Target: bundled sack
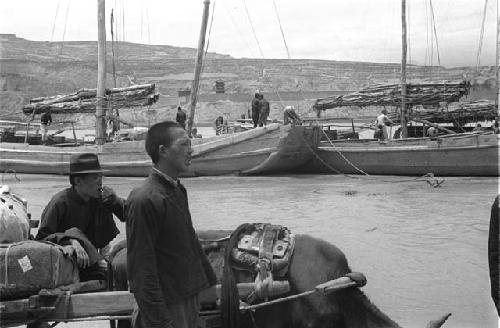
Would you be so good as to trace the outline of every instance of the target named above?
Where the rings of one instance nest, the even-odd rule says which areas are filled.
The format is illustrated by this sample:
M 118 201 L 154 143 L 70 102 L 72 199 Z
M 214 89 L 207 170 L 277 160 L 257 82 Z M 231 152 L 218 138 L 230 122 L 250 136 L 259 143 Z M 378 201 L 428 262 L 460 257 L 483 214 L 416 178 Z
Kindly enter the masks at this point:
M 10 193 L 10 188 L 7 186 L 0 186 L 0 243 L 9 243 L 28 240 L 29 236 L 30 226 L 26 203 L 25 201 L 14 194 Z
M 0 244 L 0 287 L 0 300 L 5 300 L 25 297 L 36 294 L 42 289 L 52 289 L 61 286 L 79 282 L 79 275 L 78 266 L 72 256 L 66 256 L 63 252 L 61 246 L 49 242 L 41 241 L 33 241 L 29 240 L 8 244 Z

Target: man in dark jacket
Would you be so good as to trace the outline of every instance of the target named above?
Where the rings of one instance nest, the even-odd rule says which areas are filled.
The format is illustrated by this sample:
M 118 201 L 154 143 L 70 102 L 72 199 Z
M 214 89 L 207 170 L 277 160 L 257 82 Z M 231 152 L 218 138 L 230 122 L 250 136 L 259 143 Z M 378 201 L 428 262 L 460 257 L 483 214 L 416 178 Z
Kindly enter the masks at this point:
M 251 103 L 252 113 L 252 119 L 254 126 L 254 128 L 258 126 L 260 114 L 260 98 L 259 100 L 260 95 L 259 93 L 255 93 L 254 98 L 253 98 Z
M 186 114 L 179 105 L 178 110 L 176 116 L 176 121 L 184 130 L 185 128 L 185 124 L 187 119 L 187 115 Z
M 106 266 L 98 252 L 105 250 L 109 243 L 119 232 L 113 219 L 113 213 L 124 222 L 124 201 L 117 196 L 111 188 L 102 186 L 102 175 L 103 171 L 100 166 L 97 155 L 92 153 L 74 154 L 70 160 L 70 181 L 71 187 L 65 189 L 56 194 L 50 201 L 42 213 L 41 222 L 36 239 L 51 241 L 64 246 L 71 246 L 72 253 L 74 253 L 80 270 L 80 277 L 81 281 L 96 279 L 106 279 Z
M 208 260 L 199 242 L 191 220 L 186 190 L 178 179 L 179 174 L 188 170 L 191 159 L 191 141 L 186 132 L 177 123 L 168 121 L 155 124 L 149 129 L 146 140 L 146 150 L 153 161 L 153 167 L 150 175 L 142 184 L 131 192 L 127 200 L 127 272 L 131 291 L 134 295 L 138 306 L 134 311 L 132 322 L 135 327 L 157 327 L 196 328 L 200 306 L 198 296 L 201 291 L 215 284 L 216 278 Z
M 265 99 L 263 94 L 260 94 L 259 97 L 260 110 L 259 121 L 259 127 L 266 126 L 267 124 L 267 119 L 270 113 L 270 106 L 269 102 Z

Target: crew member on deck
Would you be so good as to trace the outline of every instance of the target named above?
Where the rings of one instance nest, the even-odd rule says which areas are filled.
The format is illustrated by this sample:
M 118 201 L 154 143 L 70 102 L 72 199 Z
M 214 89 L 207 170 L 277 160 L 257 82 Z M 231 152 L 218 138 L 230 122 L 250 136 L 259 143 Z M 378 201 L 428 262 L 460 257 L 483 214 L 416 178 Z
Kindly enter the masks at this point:
M 252 119 L 254 127 L 254 128 L 258 126 L 260 114 L 260 94 L 257 92 L 256 92 L 253 99 L 252 100 L 251 104 L 252 112 Z
M 270 105 L 268 101 L 264 98 L 263 94 L 259 94 L 259 109 L 260 107 L 259 121 L 258 123 L 259 127 L 266 126 L 267 124 L 267 119 L 269 115 L 270 111 Z
M 52 123 L 51 111 L 49 107 L 41 116 L 41 134 L 42 138 L 41 140 L 43 144 L 46 144 L 48 129 L 48 125 L 49 127 Z
M 176 116 L 176 122 L 180 125 L 181 125 L 184 130 L 185 128 L 185 123 L 187 119 L 187 115 L 186 114 L 179 105 L 178 110 Z
M 377 118 L 375 123 L 376 127 L 376 132 L 375 130 L 374 138 L 378 138 L 380 140 L 386 140 L 388 139 L 388 135 L 387 126 L 393 125 L 395 123 L 386 115 L 388 115 L 388 111 L 384 108 L 381 112 L 381 113 Z
M 284 125 L 290 124 L 295 125 L 301 125 L 302 123 L 301 119 L 295 111 L 295 108 L 292 106 L 286 106 L 284 110 Z

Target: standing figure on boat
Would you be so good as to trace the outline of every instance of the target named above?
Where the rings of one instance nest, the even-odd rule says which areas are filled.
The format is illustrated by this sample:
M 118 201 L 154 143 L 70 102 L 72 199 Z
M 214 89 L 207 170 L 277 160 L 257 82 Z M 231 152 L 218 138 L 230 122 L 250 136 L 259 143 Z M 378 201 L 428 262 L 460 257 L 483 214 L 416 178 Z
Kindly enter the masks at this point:
M 495 134 L 499 134 L 500 130 L 500 123 L 498 118 L 497 118 L 492 125 L 492 129 Z
M 149 177 L 138 187 L 133 190 L 128 197 L 126 214 L 127 220 L 127 276 L 130 283 L 130 291 L 134 294 L 138 307 L 134 309 L 132 323 L 133 327 L 177 327 L 196 328 L 200 308 L 199 299 L 199 292 L 217 283 L 215 274 L 201 246 L 191 220 L 186 190 L 178 179 L 179 174 L 188 170 L 192 155 L 191 142 L 186 132 L 175 122 L 166 121 L 153 125 L 148 131 L 145 145 L 147 153 L 152 159 L 153 167 Z
M 381 113 L 376 119 L 375 126 L 376 124 L 376 130 L 374 136 L 374 138 L 381 140 L 386 140 L 388 139 L 388 135 L 387 126 L 391 126 L 395 123 L 388 117 L 388 113 L 387 109 L 384 108 L 381 112 Z
M 259 127 L 266 126 L 267 124 L 266 122 L 270 112 L 270 106 L 269 102 L 265 99 L 263 94 L 259 94 L 260 113 L 259 116 Z
M 41 116 L 41 137 L 42 144 L 46 144 L 47 139 L 48 127 L 49 126 L 52 124 L 52 120 L 51 111 L 49 107 Z
M 115 137 L 116 134 L 119 130 L 119 122 L 117 117 L 111 116 L 108 119 L 108 127 L 110 130 L 109 134 L 108 135 L 108 139 L 111 140 Z
M 184 130 L 185 128 L 185 123 L 187 119 L 187 115 L 186 114 L 182 109 L 180 106 L 178 106 L 177 111 L 176 118 L 176 122 L 180 125 L 181 125 Z
M 223 133 L 223 126 L 224 120 L 223 116 L 218 116 L 214 122 L 214 128 L 216 132 L 216 135 L 219 135 Z
M 198 133 L 198 131 L 196 127 L 193 127 L 192 132 L 192 138 L 202 138 L 202 135 Z
M 252 119 L 254 127 L 254 128 L 258 126 L 260 114 L 260 107 L 261 105 L 260 100 L 260 96 L 259 92 L 256 92 L 253 99 L 252 100 L 251 104 L 252 112 Z
M 490 222 L 489 227 L 488 250 L 488 257 L 490 278 L 491 292 L 491 296 L 497 310 L 497 312 L 500 316 L 500 306 L 499 302 L 500 296 L 500 244 L 499 217 L 499 196 L 497 196 L 491 208 Z
M 102 175 L 105 170 L 101 169 L 97 155 L 92 153 L 73 154 L 70 160 L 70 174 L 69 178 L 71 186 L 54 195 L 42 213 L 41 222 L 36 239 L 50 241 L 63 246 L 68 253 L 76 256 L 77 263 L 80 269 L 80 280 L 107 280 L 107 265 L 102 257 L 109 248 L 109 244 L 119 232 L 113 218 L 113 213 L 122 221 L 124 221 L 124 200 L 118 197 L 112 189 L 102 185 Z
M 284 125 L 290 124 L 295 125 L 301 125 L 302 123 L 301 119 L 295 111 L 295 108 L 292 106 L 286 106 L 284 110 Z
M 477 123 L 475 127 L 474 127 L 472 131 L 476 132 L 478 131 L 482 131 L 482 127 L 481 123 Z
M 439 132 L 439 130 L 435 127 L 432 126 L 428 128 L 426 132 L 427 136 L 433 138 L 438 136 Z

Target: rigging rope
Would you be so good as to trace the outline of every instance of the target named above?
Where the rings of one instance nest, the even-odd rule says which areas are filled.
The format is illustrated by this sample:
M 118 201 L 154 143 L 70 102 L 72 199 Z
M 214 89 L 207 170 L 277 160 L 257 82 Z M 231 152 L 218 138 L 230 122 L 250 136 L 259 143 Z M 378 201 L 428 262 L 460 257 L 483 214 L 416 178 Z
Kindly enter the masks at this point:
M 124 0 L 122 0 L 122 41 L 125 41 L 125 9 Z
M 206 60 L 206 56 L 209 48 L 210 42 L 211 31 L 212 29 L 214 19 L 215 11 L 216 0 L 214 0 L 212 7 L 212 11 L 209 29 L 207 39 L 207 43 L 205 48 L 204 57 Z M 201 71 L 202 73 L 205 66 L 205 59 L 204 61 L 203 59 Z
M 240 37 L 239 39 L 244 41 L 244 42 L 246 46 L 249 50 L 251 53 L 252 58 L 254 55 L 254 51 L 253 49 L 248 42 L 247 38 L 246 38 L 238 27 L 238 26 L 235 21 L 231 12 L 226 6 L 224 3 L 224 7 L 228 16 L 236 31 L 239 35 Z
M 265 57 L 262 50 L 254 28 L 252 21 L 250 17 L 246 3 L 246 2 L 247 1 L 243 0 L 243 2 L 247 17 L 251 27 L 253 34 L 254 37 L 257 44 L 262 58 L 264 59 Z
M 430 7 L 431 11 L 432 19 L 432 24 L 436 46 L 437 57 L 438 61 L 438 65 L 441 66 L 440 59 L 439 47 L 438 43 L 438 39 L 437 35 L 435 19 L 434 15 L 434 11 L 432 3 L 432 0 L 429 0 Z
M 54 32 L 57 18 L 59 9 L 59 5 L 60 5 L 59 1 L 58 1 L 56 9 L 56 13 L 54 19 L 52 29 L 50 42 L 54 41 L 53 40 Z
M 275 2 L 275 0 L 273 0 L 273 3 L 276 15 L 280 29 L 281 33 L 285 48 L 286 48 L 287 56 L 288 59 L 291 59 L 290 53 L 287 44 L 282 26 L 277 6 Z
M 480 63 L 480 58 L 483 41 L 484 31 L 485 19 L 486 17 L 488 0 L 485 0 L 483 12 L 482 22 L 481 27 L 479 41 L 478 49 L 477 54 L 477 64 L 476 69 L 477 73 L 479 71 Z
M 63 33 L 61 46 L 60 48 L 59 55 L 61 55 L 63 50 L 63 46 L 64 44 L 66 31 L 67 23 L 69 12 L 71 1 L 72 0 L 69 0 L 67 6 L 65 20 Z
M 146 21 L 147 27 L 148 41 L 148 45 L 151 45 L 150 33 L 150 29 L 149 12 L 147 6 L 146 8 Z

